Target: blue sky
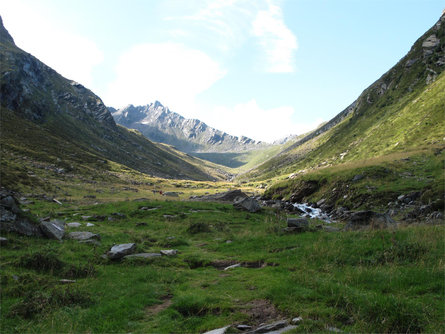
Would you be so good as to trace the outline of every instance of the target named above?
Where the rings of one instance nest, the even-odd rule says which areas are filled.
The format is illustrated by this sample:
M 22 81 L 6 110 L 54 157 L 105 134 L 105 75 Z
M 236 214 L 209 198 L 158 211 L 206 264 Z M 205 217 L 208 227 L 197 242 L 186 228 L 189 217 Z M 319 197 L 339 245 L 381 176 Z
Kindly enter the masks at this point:
M 245 135 L 259 140 L 270 141 L 292 134 L 301 134 L 332 118 L 355 100 L 364 89 L 377 79 L 407 53 L 414 42 L 439 19 L 445 4 L 442 0 L 282 0 L 168 0 L 162 1 L 124 0 L 2 0 L 0 10 L 5 25 L 14 38 L 18 46 L 34 55 L 66 77 L 81 83 L 100 96 L 107 105 L 119 108 L 128 104 L 141 105 L 158 100 L 172 110 L 190 118 L 197 118 L 212 126 L 234 135 Z

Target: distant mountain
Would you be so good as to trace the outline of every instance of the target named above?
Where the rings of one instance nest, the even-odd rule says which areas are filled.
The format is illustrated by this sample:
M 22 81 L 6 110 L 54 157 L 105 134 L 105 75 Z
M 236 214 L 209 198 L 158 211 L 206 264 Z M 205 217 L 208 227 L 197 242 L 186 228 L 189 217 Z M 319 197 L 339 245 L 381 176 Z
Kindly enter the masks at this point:
M 438 22 L 415 42 L 408 54 L 380 78 L 361 93 L 359 97 L 344 110 L 328 122 L 322 125 L 302 138 L 298 139 L 273 158 L 259 166 L 243 177 L 263 179 L 279 175 L 293 174 L 328 166 L 342 164 L 346 162 L 361 161 L 398 152 L 407 152 L 444 145 L 445 123 L 445 35 L 445 17 L 443 13 Z
M 261 148 L 268 145 L 243 136 L 239 137 L 230 135 L 222 131 L 210 127 L 201 121 L 196 119 L 187 119 L 163 106 L 159 101 L 143 106 L 136 106 L 130 105 L 116 111 L 115 109 L 109 108 L 116 122 L 128 128 L 139 130 L 144 136 L 153 141 L 172 145 L 179 150 L 189 153 L 221 152 L 238 152 Z
M 94 161 L 93 169 L 97 168 L 95 161 L 110 160 L 151 175 L 160 177 L 211 180 L 215 179 L 204 168 L 204 162 L 159 144 L 152 143 L 141 135 L 117 125 L 109 111 L 99 97 L 80 84 L 65 78 L 36 58 L 15 46 L 13 39 L 4 27 L 0 17 L 0 92 L 1 120 L 2 173 L 7 165 L 5 159 L 6 153 L 37 157 L 41 159 L 54 160 L 70 165 L 69 162 Z

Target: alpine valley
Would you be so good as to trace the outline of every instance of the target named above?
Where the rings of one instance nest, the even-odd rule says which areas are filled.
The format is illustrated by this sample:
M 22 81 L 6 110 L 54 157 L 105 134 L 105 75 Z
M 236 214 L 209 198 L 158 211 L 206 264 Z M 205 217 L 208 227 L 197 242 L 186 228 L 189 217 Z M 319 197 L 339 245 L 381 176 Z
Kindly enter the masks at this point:
M 353 332 L 404 333 L 413 332 L 444 333 L 445 251 L 444 245 L 445 153 L 445 14 L 414 43 L 409 53 L 360 94 L 358 98 L 328 122 L 305 134 L 294 135 L 271 144 L 249 138 L 233 136 L 195 119 L 187 119 L 157 101 L 144 106 L 106 107 L 100 98 L 81 84 L 68 79 L 17 46 L 0 19 L 0 78 L 1 134 L 0 197 L 1 333 L 247 333 Z

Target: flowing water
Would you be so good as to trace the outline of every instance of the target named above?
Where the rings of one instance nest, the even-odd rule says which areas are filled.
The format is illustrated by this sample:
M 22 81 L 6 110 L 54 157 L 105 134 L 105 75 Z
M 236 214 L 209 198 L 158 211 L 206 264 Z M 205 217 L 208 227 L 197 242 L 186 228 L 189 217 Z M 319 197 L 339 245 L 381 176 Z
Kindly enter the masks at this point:
M 332 222 L 329 216 L 324 212 L 321 209 L 312 207 L 306 203 L 296 203 L 292 205 L 305 213 L 301 215 L 304 217 L 315 218 L 320 219 L 328 223 Z

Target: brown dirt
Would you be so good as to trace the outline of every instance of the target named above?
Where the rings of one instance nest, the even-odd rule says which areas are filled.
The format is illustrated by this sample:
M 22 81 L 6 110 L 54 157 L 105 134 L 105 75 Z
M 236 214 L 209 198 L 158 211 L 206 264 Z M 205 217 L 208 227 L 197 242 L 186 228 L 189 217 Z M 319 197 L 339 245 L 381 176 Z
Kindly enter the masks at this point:
M 261 299 L 253 300 L 242 306 L 241 312 L 249 316 L 249 325 L 257 326 L 263 323 L 270 323 L 285 318 L 285 316 L 278 311 L 273 304 L 272 304 L 267 300 Z
M 162 303 L 149 306 L 145 309 L 146 316 L 152 316 L 156 315 L 162 311 L 168 308 L 172 303 L 171 298 L 172 300 L 172 296 L 170 295 L 168 295 L 162 298 Z

